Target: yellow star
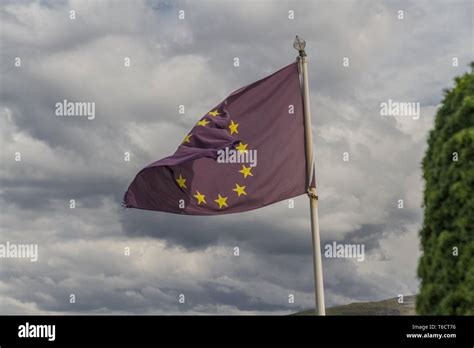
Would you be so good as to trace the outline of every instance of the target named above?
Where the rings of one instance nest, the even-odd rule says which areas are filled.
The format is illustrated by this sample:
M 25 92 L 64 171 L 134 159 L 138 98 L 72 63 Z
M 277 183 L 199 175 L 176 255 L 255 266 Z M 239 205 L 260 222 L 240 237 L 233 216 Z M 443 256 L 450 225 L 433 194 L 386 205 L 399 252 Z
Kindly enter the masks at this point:
M 186 135 L 182 143 L 184 144 L 185 143 L 189 143 L 190 141 L 190 137 L 191 139 L 192 134 L 188 134 L 190 135 Z
M 228 206 L 226 202 L 228 197 L 222 197 L 219 193 L 218 195 L 218 199 L 214 200 L 215 202 L 219 204 L 219 208 L 220 210 L 223 206 L 228 207 Z
M 216 110 L 212 111 L 207 113 L 213 117 L 217 117 L 215 116 L 220 115 L 220 113 Z
M 237 186 L 232 190 L 236 192 L 237 192 L 237 193 L 239 197 L 243 194 L 243 195 L 247 195 L 248 194 L 244 191 L 246 187 L 247 186 L 240 186 L 236 183 L 235 185 Z
M 242 168 L 239 172 L 243 174 L 245 179 L 248 175 L 253 176 L 253 174 L 251 172 L 252 167 L 247 167 L 244 165 L 242 165 Z
M 211 123 L 205 119 L 202 120 L 197 123 L 198 126 L 205 126 L 209 123 Z
M 200 191 L 196 191 L 196 195 L 193 196 L 198 200 L 198 205 L 200 205 L 200 203 L 208 204 L 207 203 L 205 200 L 205 195 L 204 195 L 200 193 L 198 192 Z
M 179 187 L 185 188 L 186 189 L 187 187 L 185 183 L 187 179 L 183 178 L 181 174 L 180 174 L 179 178 L 176 179 L 177 183 L 178 183 Z
M 231 120 L 231 124 L 229 125 L 230 133 L 231 135 L 235 133 L 238 134 L 238 130 L 239 124 L 233 122 L 233 120 Z
M 238 146 L 234 147 L 238 150 L 239 150 L 239 153 L 244 153 L 248 151 L 246 148 L 247 148 L 248 144 L 243 144 L 241 141 Z

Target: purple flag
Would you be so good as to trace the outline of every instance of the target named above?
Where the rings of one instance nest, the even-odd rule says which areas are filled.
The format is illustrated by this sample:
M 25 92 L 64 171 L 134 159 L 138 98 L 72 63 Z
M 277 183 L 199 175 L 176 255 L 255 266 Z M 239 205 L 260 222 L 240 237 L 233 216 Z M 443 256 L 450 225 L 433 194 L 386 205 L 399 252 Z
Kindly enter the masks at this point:
M 124 203 L 125 207 L 193 215 L 213 215 L 235 213 L 255 209 L 306 193 L 307 187 L 303 103 L 297 63 L 295 62 L 267 77 L 235 91 L 221 103 L 204 115 L 185 137 L 182 143 L 174 154 L 150 164 L 138 173 L 125 194 Z

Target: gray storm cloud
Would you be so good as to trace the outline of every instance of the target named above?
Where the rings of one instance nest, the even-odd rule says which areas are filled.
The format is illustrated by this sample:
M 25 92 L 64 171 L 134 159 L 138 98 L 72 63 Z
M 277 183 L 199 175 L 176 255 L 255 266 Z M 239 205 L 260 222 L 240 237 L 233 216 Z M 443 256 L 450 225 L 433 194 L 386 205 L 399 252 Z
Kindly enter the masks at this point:
M 234 314 L 286 314 L 314 306 L 308 203 L 305 197 L 296 198 L 293 209 L 285 201 L 250 213 L 218 217 L 191 217 L 122 209 L 120 204 L 123 194 L 136 172 L 147 164 L 172 153 L 201 114 L 236 89 L 278 69 L 297 57 L 291 43 L 297 33 L 307 41 L 320 211 L 322 243 L 365 243 L 365 262 L 346 259 L 323 259 L 327 306 L 417 293 L 418 232 L 422 220 L 420 163 L 430 127 L 444 88 L 450 86 L 453 77 L 464 72 L 473 57 L 471 23 L 473 6 L 471 1 L 332 2 L 328 1 L 279 2 L 155 1 L 112 2 L 106 1 L 3 1 L 0 8 L 1 58 L 0 115 L 1 242 L 38 243 L 38 262 L 3 258 L 0 262 L 0 314 L 79 313 Z M 421 103 L 420 120 L 381 117 L 379 104 L 390 99 Z M 55 117 L 55 104 L 64 100 L 95 103 L 95 119 Z M 178 105 L 185 105 L 185 115 L 178 114 Z M 124 152 L 131 152 L 131 162 L 124 161 Z M 240 59 L 240 68 L 233 67 L 234 56 Z M 186 296 L 185 304 L 178 303 L 180 293 Z M 185 10 L 185 20 L 177 18 L 180 10 Z M 451 66 L 454 56 L 459 60 L 459 67 Z M 288 303 L 289 294 L 295 294 L 295 303 Z M 76 209 L 70 209 L 70 199 L 76 200 Z M 290 10 L 296 15 L 294 21 L 287 18 Z M 124 58 L 130 58 L 130 67 L 124 67 Z M 343 58 L 349 58 L 349 66 L 343 67 Z M 21 161 L 15 161 L 15 153 L 21 153 Z M 75 294 L 76 302 L 70 303 L 70 294 Z M 75 20 L 70 19 L 70 10 L 75 11 Z M 15 66 L 16 58 L 21 58 L 21 66 Z M 396 206 L 401 198 L 405 208 Z M 396 18 L 402 9 L 405 18 Z M 342 161 L 346 151 L 350 161 Z M 236 246 L 241 255 L 234 256 Z

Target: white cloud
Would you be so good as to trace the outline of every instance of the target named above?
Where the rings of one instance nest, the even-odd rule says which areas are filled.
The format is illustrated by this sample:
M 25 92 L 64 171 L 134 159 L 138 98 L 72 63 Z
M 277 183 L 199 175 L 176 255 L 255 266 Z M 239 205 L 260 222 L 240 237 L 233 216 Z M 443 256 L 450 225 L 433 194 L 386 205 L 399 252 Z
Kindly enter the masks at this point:
M 295 33 L 307 39 L 319 196 L 322 241 L 366 241 L 368 258 L 364 263 L 324 260 L 327 305 L 395 296 L 393 292 L 414 293 L 417 287 L 415 275 L 418 254 L 416 234 L 421 222 L 421 162 L 427 134 L 444 88 L 452 84 L 452 77 L 462 72 L 473 53 L 465 44 L 471 34 L 468 2 L 404 2 L 406 21 L 396 20 L 397 6 L 389 3 L 331 2 L 189 2 L 175 3 L 147 2 L 72 1 L 44 6 L 39 2 L 5 3 L 0 10 L 2 25 L 2 61 L 6 62 L 0 92 L 1 204 L 2 237 L 11 241 L 32 241 L 40 244 L 40 261 L 34 264 L 20 260 L 2 260 L 0 313 L 81 313 L 282 314 L 313 306 L 311 247 L 308 200 L 304 196 L 296 198 L 294 210 L 285 201 L 253 212 L 216 218 L 187 219 L 120 209 L 120 197 L 139 168 L 170 154 L 199 117 L 234 90 L 269 73 L 293 60 L 297 52 L 291 46 Z M 95 101 L 98 115 L 94 121 L 57 119 L 53 113 L 55 102 L 65 99 Z M 389 99 L 421 102 L 422 117 L 418 120 L 380 117 L 379 103 Z M 187 294 L 188 304 L 182 307 L 175 299 L 180 290 Z M 70 305 L 67 298 L 72 291 L 77 292 L 78 304 Z M 452 56 L 459 56 L 461 68 L 451 67 Z M 179 21 L 177 8 L 186 9 L 186 20 Z M 13 57 L 22 57 L 22 68 L 13 67 Z M 123 151 L 132 152 L 132 162 L 123 162 Z M 296 305 L 287 304 L 290 291 L 296 295 Z M 241 257 L 232 256 L 233 246 L 241 246 Z M 241 68 L 231 66 L 235 55 L 241 58 Z M 22 163 L 13 161 L 15 151 L 22 152 Z M 350 57 L 350 68 L 342 67 L 342 57 Z M 131 57 L 131 68 L 123 67 L 123 57 Z M 69 209 L 68 201 L 77 198 L 77 209 Z M 400 211 L 395 204 L 403 197 L 406 207 Z M 131 246 L 132 256 L 124 257 L 123 247 Z M 288 9 L 295 10 L 296 20 L 288 20 Z M 186 106 L 185 116 L 177 114 L 180 103 Z M 350 162 L 342 161 L 342 152 L 350 152 Z M 76 10 L 76 21 L 69 20 L 69 10 Z

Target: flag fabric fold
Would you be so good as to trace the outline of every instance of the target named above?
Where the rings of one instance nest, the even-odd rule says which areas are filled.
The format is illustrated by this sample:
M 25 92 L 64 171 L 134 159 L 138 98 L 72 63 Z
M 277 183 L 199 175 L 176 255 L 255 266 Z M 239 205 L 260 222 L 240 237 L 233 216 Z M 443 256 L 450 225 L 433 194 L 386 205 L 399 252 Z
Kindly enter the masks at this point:
M 241 212 L 255 209 L 306 193 L 307 187 L 303 102 L 297 62 L 295 62 L 268 76 L 236 91 L 202 117 L 186 136 L 174 154 L 152 163 L 140 171 L 130 185 L 124 197 L 124 207 L 191 215 L 217 215 Z

